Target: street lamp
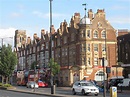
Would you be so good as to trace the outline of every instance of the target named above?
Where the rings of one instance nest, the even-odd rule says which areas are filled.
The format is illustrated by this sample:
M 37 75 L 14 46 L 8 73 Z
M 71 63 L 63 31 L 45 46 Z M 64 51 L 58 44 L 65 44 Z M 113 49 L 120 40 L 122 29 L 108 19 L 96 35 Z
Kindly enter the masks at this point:
M 3 48 L 3 40 L 9 38 L 13 39 L 13 37 L 2 37 L 4 38 L 0 38 L 1 40 L 1 45 Z
M 53 82 L 52 69 L 52 61 L 51 63 L 52 55 L 52 1 L 54 0 L 49 0 L 50 2 L 50 57 L 49 55 L 50 59 L 50 72 L 51 76 L 50 80 L 51 84 L 51 94 L 55 94 L 55 86 Z
M 103 97 L 106 97 L 106 91 L 105 78 L 105 70 L 104 66 L 105 68 L 104 64 L 105 66 L 104 60 L 105 62 L 104 57 L 98 59 L 101 59 L 103 68 L 104 75 L 103 73 L 103 79 L 104 83 L 103 84 L 104 88 Z

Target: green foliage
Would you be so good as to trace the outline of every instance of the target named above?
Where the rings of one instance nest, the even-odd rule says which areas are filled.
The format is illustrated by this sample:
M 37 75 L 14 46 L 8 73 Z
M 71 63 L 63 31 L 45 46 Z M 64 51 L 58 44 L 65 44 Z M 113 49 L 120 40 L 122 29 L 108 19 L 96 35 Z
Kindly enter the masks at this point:
M 32 70 L 36 69 L 34 67 L 37 63 L 35 60 L 31 65 L 31 70 Z
M 60 65 L 56 62 L 55 63 L 54 59 L 50 59 L 49 64 L 50 69 L 51 67 L 52 75 L 54 76 L 59 73 L 60 69 Z
M 7 46 L 7 48 L 4 44 L 2 48 L 1 47 L 0 58 L 0 75 L 7 77 L 9 77 L 12 73 L 17 63 L 17 57 L 15 52 L 12 52 L 12 49 L 10 45 Z
M 8 84 L 4 84 L 0 83 L 0 87 L 6 87 L 4 88 L 8 87 L 12 87 L 12 85 Z
M 5 87 L 11 87 L 13 85 L 7 84 L 2 85 Z
M 31 70 L 38 69 L 40 68 L 37 62 L 35 60 L 31 65 Z
M 2 82 L 1 84 L 0 82 L 0 86 L 3 86 Z

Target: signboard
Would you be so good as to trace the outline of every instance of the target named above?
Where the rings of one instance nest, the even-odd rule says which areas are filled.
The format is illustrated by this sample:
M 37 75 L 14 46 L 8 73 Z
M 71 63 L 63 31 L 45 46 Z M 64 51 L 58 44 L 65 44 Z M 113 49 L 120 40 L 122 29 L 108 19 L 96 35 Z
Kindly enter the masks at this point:
M 111 73 L 111 67 L 106 67 L 106 73 Z

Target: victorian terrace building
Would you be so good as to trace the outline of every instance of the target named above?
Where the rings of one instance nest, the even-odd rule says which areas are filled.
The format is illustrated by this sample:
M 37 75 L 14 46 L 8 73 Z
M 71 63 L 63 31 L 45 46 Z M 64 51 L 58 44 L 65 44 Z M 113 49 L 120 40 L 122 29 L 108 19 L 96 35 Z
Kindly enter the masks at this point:
M 60 28 L 55 31 L 54 26 L 52 26 L 52 55 L 54 59 L 61 67 L 58 78 L 61 83 L 65 86 L 69 86 L 73 84 L 74 82 L 78 80 L 82 80 L 83 78 L 90 79 L 98 81 L 103 81 L 103 77 L 104 73 L 106 76 L 106 71 L 103 71 L 102 63 L 103 62 L 99 59 L 104 57 L 106 61 L 105 62 L 105 67 L 107 66 L 111 67 L 111 66 L 116 64 L 117 60 L 117 44 L 116 31 L 106 19 L 106 15 L 104 10 L 100 9 L 98 9 L 96 13 L 93 13 L 92 9 L 91 9 L 89 10 L 88 11 L 88 16 L 85 15 L 83 18 L 80 16 L 80 13 L 75 13 L 72 17 L 70 21 L 69 26 L 65 20 L 60 24 Z M 37 61 L 41 68 L 48 67 L 49 55 L 49 48 L 50 34 L 46 32 L 46 34 L 44 30 L 41 31 L 41 38 L 37 37 L 35 33 L 33 41 L 28 36 L 27 41 L 28 42 L 24 42 L 26 39 L 24 31 L 22 31 L 16 30 L 15 38 L 17 42 L 16 43 L 16 49 L 18 56 L 19 61 L 18 65 L 18 69 L 25 70 L 23 69 L 29 70 L 32 63 L 32 62 Z M 115 69 L 111 69 L 112 72 L 116 72 Z M 109 77 L 112 75 L 110 72 Z

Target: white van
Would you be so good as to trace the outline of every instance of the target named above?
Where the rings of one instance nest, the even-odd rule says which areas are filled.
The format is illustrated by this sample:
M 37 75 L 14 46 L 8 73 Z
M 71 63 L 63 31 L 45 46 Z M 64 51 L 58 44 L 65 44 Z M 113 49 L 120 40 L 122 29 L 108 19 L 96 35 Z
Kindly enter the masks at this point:
M 130 78 L 125 78 L 124 80 L 123 78 L 123 83 L 122 84 L 118 84 L 118 86 L 124 86 L 125 87 L 130 86 Z

